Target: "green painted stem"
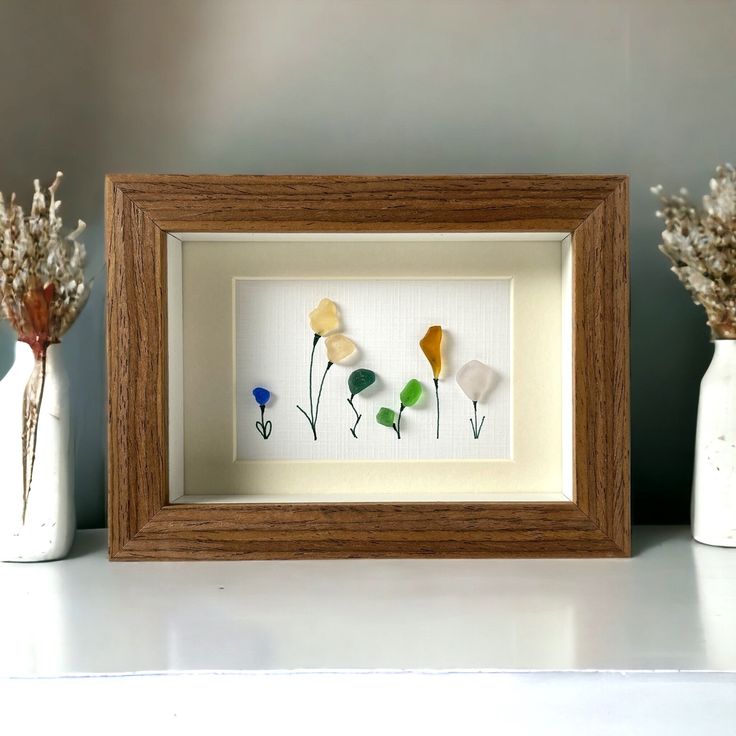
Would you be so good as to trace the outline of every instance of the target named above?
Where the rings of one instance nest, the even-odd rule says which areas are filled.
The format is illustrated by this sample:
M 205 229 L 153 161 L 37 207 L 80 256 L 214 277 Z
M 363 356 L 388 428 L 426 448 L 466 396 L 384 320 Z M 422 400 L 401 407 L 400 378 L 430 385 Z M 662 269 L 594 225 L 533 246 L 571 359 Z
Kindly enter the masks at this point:
M 352 428 L 349 429 L 353 437 L 357 439 L 357 435 L 356 430 L 359 423 L 362 417 L 354 406 L 353 399 L 356 394 L 352 394 L 347 400 L 352 409 L 356 416 L 356 421 Z
M 478 440 L 485 419 L 483 415 L 480 425 L 478 424 L 477 405 L 477 401 L 473 401 L 474 419 L 472 417 L 470 420 L 474 438 Z
M 313 345 L 310 358 L 309 373 L 309 386 L 310 408 L 310 417 L 313 425 L 315 421 L 313 401 L 313 371 L 314 357 L 317 344 L 320 338 L 320 335 L 315 333 L 313 341 Z
M 333 364 L 334 363 L 328 362 L 327 364 L 321 380 L 317 398 L 315 406 L 313 423 L 312 427 L 315 441 L 317 438 L 316 427 L 318 419 L 319 408 L 324 384 L 327 373 Z
M 311 352 L 309 368 L 309 388 L 310 410 L 309 414 L 301 407 L 298 404 L 297 407 L 304 415 L 309 423 L 313 433 L 313 437 L 315 441 L 317 440 L 316 427 L 316 419 L 313 400 L 313 369 L 315 350 L 321 336 L 315 332 L 313 340 L 313 346 Z
M 400 406 L 400 410 L 398 416 L 396 427 L 396 430 L 398 439 L 401 439 L 400 429 L 401 419 L 402 414 L 405 407 L 403 403 Z
M 434 380 L 436 399 L 437 416 L 436 431 L 436 439 L 439 439 L 440 433 L 440 408 L 439 403 L 438 384 L 438 380 L 436 377 Z

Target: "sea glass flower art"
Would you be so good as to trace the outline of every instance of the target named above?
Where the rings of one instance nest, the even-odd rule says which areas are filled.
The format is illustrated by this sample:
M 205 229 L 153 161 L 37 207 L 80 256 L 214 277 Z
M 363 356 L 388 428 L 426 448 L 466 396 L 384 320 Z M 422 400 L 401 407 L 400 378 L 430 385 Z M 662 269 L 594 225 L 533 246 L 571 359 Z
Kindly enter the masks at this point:
M 351 394 L 347 401 L 351 407 L 356 417 L 354 425 L 350 429 L 352 436 L 357 439 L 357 427 L 362 417 L 356 408 L 353 401 L 356 395 L 360 393 L 374 384 L 376 380 L 376 375 L 372 370 L 360 368 L 352 372 L 348 378 L 348 387 Z
M 386 407 L 381 407 L 376 415 L 376 421 L 383 426 L 393 428 L 396 432 L 396 411 Z
M 436 438 L 439 439 L 440 429 L 440 411 L 438 385 L 439 378 L 442 370 L 442 358 L 441 347 L 443 331 L 441 326 L 436 325 L 429 327 L 424 337 L 420 340 L 419 344 L 432 369 L 435 388 L 436 402 Z
M 400 393 L 400 408 L 398 413 L 391 409 L 384 407 L 380 409 L 376 416 L 377 422 L 383 426 L 389 427 L 393 429 L 397 435 L 397 439 L 401 439 L 401 420 L 404 409 L 415 405 L 421 398 L 423 394 L 423 388 L 421 383 L 416 379 L 410 379 Z
M 348 386 L 352 397 L 360 393 L 375 383 L 376 379 L 376 374 L 372 370 L 366 369 L 357 369 L 351 373 L 348 379 Z
M 333 301 L 327 298 L 323 298 L 315 309 L 310 312 L 309 316 L 310 326 L 315 335 L 323 336 L 339 328 L 339 318 L 337 306 Z
M 352 340 L 341 334 L 336 334 L 325 337 L 325 346 L 329 363 L 339 363 L 353 355 L 357 349 Z
M 338 329 L 340 325 L 337 304 L 328 298 L 322 298 L 316 308 L 309 313 L 309 323 L 314 334 L 309 367 L 309 412 L 297 404 L 297 409 L 303 414 L 308 421 L 315 441 L 317 440 L 317 424 L 322 393 L 327 374 L 332 365 L 343 361 L 356 352 L 356 346 L 350 339 L 341 334 L 336 334 L 325 337 L 325 344 L 327 355 L 327 363 L 320 382 L 316 400 L 314 399 L 313 380 L 314 362 L 316 346 L 322 337 Z
M 421 383 L 416 379 L 411 379 L 402 390 L 400 394 L 400 399 L 402 407 L 412 407 L 419 401 L 422 395 L 423 391 Z
M 270 391 L 262 387 L 257 387 L 253 389 L 252 393 L 256 401 L 259 405 L 264 406 L 269 403 L 271 396 Z
M 271 398 L 271 393 L 268 389 L 261 387 L 257 387 L 252 390 L 252 394 L 255 400 L 260 407 L 261 417 L 260 421 L 256 421 L 256 428 L 264 440 L 268 439 L 272 430 L 272 421 L 265 421 L 265 409 Z
M 420 346 L 432 369 L 434 379 L 438 380 L 441 373 L 442 367 L 441 345 L 443 333 L 441 326 L 430 326 L 425 335 L 420 341 Z
M 486 416 L 482 417 L 480 424 L 478 424 L 477 405 L 492 388 L 495 375 L 493 370 L 487 365 L 477 360 L 471 360 L 460 368 L 456 376 L 456 380 L 461 389 L 472 402 L 474 415 L 470 420 L 474 438 L 478 439 Z

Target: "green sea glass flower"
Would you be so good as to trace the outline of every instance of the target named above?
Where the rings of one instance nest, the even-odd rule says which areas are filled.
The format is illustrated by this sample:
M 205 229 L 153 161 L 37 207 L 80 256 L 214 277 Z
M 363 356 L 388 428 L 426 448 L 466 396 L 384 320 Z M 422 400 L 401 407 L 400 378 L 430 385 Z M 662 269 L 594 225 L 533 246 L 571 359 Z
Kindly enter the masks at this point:
M 400 400 L 403 406 L 408 407 L 412 407 L 421 399 L 423 392 L 422 384 L 416 379 L 410 379 L 401 392 L 400 396 Z
M 405 408 L 414 406 L 421 398 L 423 393 L 423 388 L 421 383 L 416 379 L 410 379 L 400 393 L 400 408 L 398 414 L 393 410 L 385 407 L 380 409 L 376 417 L 378 423 L 394 429 L 398 439 L 401 439 L 401 421 L 403 412 Z
M 356 408 L 353 401 L 355 395 L 360 393 L 375 383 L 376 379 L 376 374 L 372 371 L 368 369 L 357 369 L 351 373 L 348 379 L 348 386 L 351 394 L 347 401 L 354 413 L 356 418 L 353 427 L 349 428 L 353 437 L 357 439 L 357 428 L 362 416 Z
M 396 414 L 394 410 L 385 407 L 381 407 L 376 415 L 376 419 L 378 423 L 384 426 L 391 428 L 395 428 Z
M 354 396 L 358 394 L 375 383 L 376 379 L 376 375 L 373 371 L 366 369 L 357 369 L 351 373 L 348 379 L 348 386 L 352 396 Z

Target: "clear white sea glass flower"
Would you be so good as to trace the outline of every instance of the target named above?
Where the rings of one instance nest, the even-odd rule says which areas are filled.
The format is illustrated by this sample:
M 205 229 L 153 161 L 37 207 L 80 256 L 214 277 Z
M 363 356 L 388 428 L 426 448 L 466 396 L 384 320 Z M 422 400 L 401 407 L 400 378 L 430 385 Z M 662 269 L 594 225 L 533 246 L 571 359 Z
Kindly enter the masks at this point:
M 471 360 L 460 368 L 457 373 L 456 378 L 457 383 L 469 399 L 474 402 L 479 401 L 486 395 L 493 385 L 494 377 L 494 370 L 487 365 L 477 360 Z
M 456 376 L 457 383 L 473 404 L 473 416 L 470 420 L 473 437 L 478 440 L 485 420 L 485 415 L 478 423 L 477 404 L 493 387 L 495 376 L 493 369 L 478 360 L 471 360 L 460 368 Z

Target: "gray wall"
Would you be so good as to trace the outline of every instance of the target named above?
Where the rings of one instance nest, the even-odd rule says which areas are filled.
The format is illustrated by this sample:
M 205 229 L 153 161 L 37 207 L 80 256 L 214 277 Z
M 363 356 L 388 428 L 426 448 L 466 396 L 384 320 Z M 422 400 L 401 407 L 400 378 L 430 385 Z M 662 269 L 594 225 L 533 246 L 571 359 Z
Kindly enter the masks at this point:
M 716 162 L 734 157 L 736 93 L 733 41 L 736 29 L 736 3 L 731 1 L 631 0 L 537 0 L 374 0 L 202 0 L 1 0 L 3 92 L 0 99 L 0 190 L 17 190 L 28 202 L 32 177 L 50 178 L 58 167 L 67 175 L 61 194 L 68 223 L 81 216 L 90 224 L 86 240 L 98 278 L 90 305 L 63 345 L 63 354 L 73 375 L 77 439 L 79 522 L 86 527 L 104 523 L 103 175 L 107 172 L 399 173 L 516 172 L 623 172 L 631 175 L 633 467 L 635 521 L 687 521 L 698 382 L 712 352 L 701 311 L 692 305 L 656 250 L 659 227 L 648 185 L 656 183 L 702 191 Z M 12 360 L 13 338 L 5 326 L 0 334 L 0 375 Z

